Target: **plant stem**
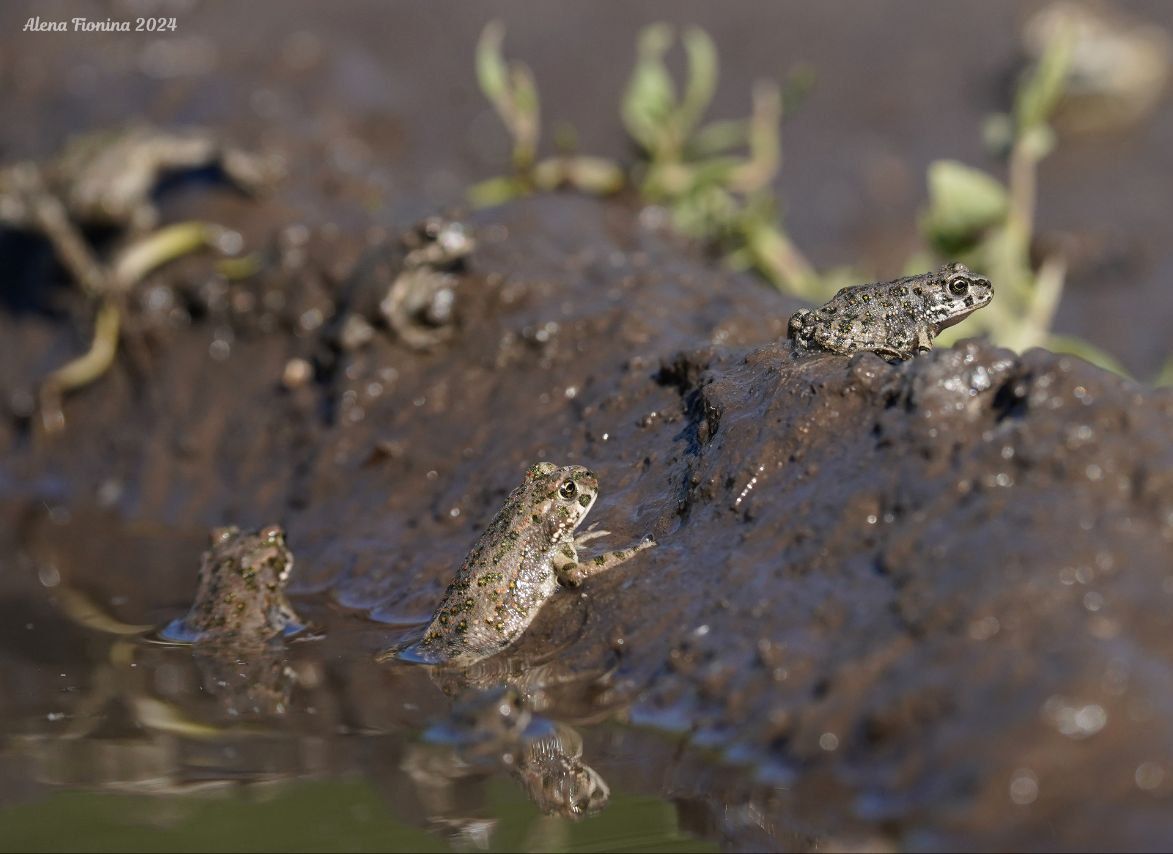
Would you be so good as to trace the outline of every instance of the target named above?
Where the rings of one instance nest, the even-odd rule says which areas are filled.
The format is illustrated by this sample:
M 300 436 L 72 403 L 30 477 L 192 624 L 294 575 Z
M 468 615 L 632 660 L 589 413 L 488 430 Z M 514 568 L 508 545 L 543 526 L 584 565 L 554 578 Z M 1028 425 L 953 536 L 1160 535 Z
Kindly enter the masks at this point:
M 97 259 L 72 221 L 60 200 L 46 189 L 39 168 L 30 165 L 15 174 L 14 179 L 20 181 L 20 187 L 30 208 L 33 223 L 46 237 L 52 245 L 58 258 L 86 294 L 92 298 L 100 297 L 110 291 L 108 276 L 105 269 Z
M 60 432 L 65 426 L 64 414 L 61 408 L 61 398 L 64 392 L 89 384 L 101 376 L 108 370 L 116 355 L 121 321 L 121 310 L 115 297 L 109 294 L 102 299 L 95 322 L 93 340 L 86 353 L 50 373 L 43 381 L 40 392 L 41 419 L 45 432 L 51 434 Z
M 140 281 L 153 270 L 170 261 L 191 253 L 205 246 L 218 248 L 227 230 L 217 225 L 196 221 L 191 221 L 167 226 L 127 247 L 112 264 L 114 281 L 120 290 L 127 290 Z
M 1032 236 L 1037 197 L 1037 171 L 1038 157 L 1021 136 L 1015 142 L 1011 151 L 1009 163 L 1009 188 L 1010 202 L 1006 222 L 1006 226 L 1015 244 L 1015 248 L 1025 256 L 1028 251 Z
M 1062 294 L 1066 271 L 1066 262 L 1058 256 L 1050 256 L 1043 261 L 1036 275 L 1033 298 L 1023 327 L 1030 339 L 1024 346 L 1040 346 L 1045 340 L 1054 318 Z
M 756 261 L 772 282 L 799 297 L 810 300 L 817 300 L 816 286 L 818 279 L 815 269 L 785 233 L 779 228 L 765 223 L 751 226 L 747 242 Z

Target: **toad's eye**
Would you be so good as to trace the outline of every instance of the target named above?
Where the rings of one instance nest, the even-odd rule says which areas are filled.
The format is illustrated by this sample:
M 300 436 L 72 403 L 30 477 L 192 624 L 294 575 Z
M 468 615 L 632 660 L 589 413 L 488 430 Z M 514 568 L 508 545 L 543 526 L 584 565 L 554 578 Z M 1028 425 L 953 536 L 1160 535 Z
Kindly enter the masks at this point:
M 569 480 L 563 482 L 559 488 L 559 493 L 561 497 L 567 500 L 573 499 L 577 493 L 577 486 L 573 481 Z
M 947 284 L 949 291 L 956 296 L 964 296 L 968 290 L 970 282 L 965 276 L 958 276 L 950 279 Z
M 283 531 L 281 527 L 277 525 L 270 525 L 261 531 L 262 538 L 268 543 L 273 544 L 280 542 L 283 537 Z

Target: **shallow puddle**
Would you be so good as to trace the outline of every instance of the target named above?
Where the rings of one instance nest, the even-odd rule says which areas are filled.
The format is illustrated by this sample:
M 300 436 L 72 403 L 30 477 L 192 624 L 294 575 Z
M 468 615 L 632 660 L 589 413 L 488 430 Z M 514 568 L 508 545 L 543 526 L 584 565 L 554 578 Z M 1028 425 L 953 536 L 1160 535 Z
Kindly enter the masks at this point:
M 191 574 L 155 561 L 169 544 L 188 540 L 157 528 L 107 527 L 105 548 L 84 514 L 56 527 L 56 536 L 33 538 L 14 567 L 0 610 L 11 617 L 0 639 L 0 727 L 7 735 L 0 757 L 0 850 L 558 850 L 715 850 L 724 795 L 698 799 L 691 786 L 680 786 L 682 742 L 620 723 L 627 711 L 608 667 L 585 672 L 562 664 L 557 644 L 452 671 L 376 660 L 376 652 L 411 637 L 411 625 L 379 623 L 315 596 L 297 602 L 311 629 L 286 643 L 240 658 L 192 648 L 144 623 L 122 621 L 128 613 L 169 623 L 183 611 L 161 605 L 150 584 L 123 587 L 112 579 L 122 573 L 144 579 Z M 96 556 L 107 551 L 123 558 L 105 577 L 94 572 Z M 82 558 L 72 537 L 76 524 L 86 528 L 89 554 Z M 108 583 L 133 593 L 110 595 Z
M 322 638 L 273 649 L 271 655 L 237 661 L 83 627 L 43 609 L 26 628 L 30 644 L 0 650 L 0 678 L 7 687 L 2 726 L 9 737 L 0 758 L 0 850 L 123 850 L 716 850 L 704 830 L 719 802 L 673 801 L 672 766 L 679 748 L 656 734 L 598 721 L 623 710 L 590 707 L 586 696 L 606 697 L 605 673 L 578 680 L 546 662 L 526 669 L 522 682 L 510 675 L 523 669 L 520 663 L 449 674 L 398 664 L 376 665 L 365 649 L 386 632 L 352 617 L 316 613 L 316 623 L 333 622 Z M 31 659 L 38 649 L 51 650 L 50 636 L 71 653 L 48 668 Z M 565 681 L 543 686 L 542 676 Z

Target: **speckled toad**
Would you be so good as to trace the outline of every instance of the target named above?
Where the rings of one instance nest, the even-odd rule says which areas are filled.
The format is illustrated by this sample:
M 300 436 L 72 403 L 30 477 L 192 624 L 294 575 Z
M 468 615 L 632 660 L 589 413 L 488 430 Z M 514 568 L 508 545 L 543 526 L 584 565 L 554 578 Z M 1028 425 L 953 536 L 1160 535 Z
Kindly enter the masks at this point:
M 587 577 L 616 566 L 655 544 L 647 538 L 631 548 L 605 553 L 580 563 L 577 547 L 608 532 L 592 530 L 576 536 L 575 531 L 592 508 L 599 492 L 595 474 L 580 465 L 559 467 L 545 461 L 532 467 L 472 548 L 437 609 L 421 640 L 404 650 L 381 655 L 428 663 L 470 663 L 497 653 L 516 641 L 536 616 L 541 606 L 563 585 L 576 587 Z
M 846 355 L 861 351 L 871 351 L 888 358 L 909 359 L 918 352 L 930 350 L 934 339 L 942 330 L 959 322 L 992 300 L 993 289 L 988 279 L 974 274 L 962 264 L 952 262 L 937 271 L 887 282 L 859 285 L 842 289 L 829 301 L 818 309 L 797 311 L 789 321 L 789 336 L 798 346 L 808 349 L 820 349 Z
M 212 532 L 210 549 L 203 555 L 195 601 L 186 617 L 175 621 L 160 634 L 164 639 L 190 642 L 200 645 L 243 647 L 262 645 L 279 636 L 292 634 L 304 628 L 285 596 L 284 589 L 293 564 L 293 557 L 285 543 L 283 530 L 278 525 L 270 525 L 259 531 L 245 532 L 234 526 L 219 528 Z

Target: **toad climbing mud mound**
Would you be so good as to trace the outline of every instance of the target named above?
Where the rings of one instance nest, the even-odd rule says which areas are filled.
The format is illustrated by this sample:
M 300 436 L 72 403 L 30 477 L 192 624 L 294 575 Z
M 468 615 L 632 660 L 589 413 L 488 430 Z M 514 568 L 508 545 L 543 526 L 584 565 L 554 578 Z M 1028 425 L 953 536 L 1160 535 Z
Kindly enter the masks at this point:
M 788 329 L 789 337 L 802 347 L 844 354 L 866 351 L 897 359 L 909 359 L 916 353 L 931 350 L 934 339 L 941 331 L 958 323 L 990 302 L 994 290 L 987 279 L 975 275 L 962 264 L 952 262 L 934 273 L 911 276 L 889 282 L 852 286 L 841 290 L 824 305 L 814 310 L 802 309 L 791 317 Z
M 1173 619 L 1168 557 L 1173 537 L 1173 394 L 1143 389 L 1073 358 L 1034 349 L 1020 356 L 973 341 L 893 365 L 870 353 L 807 352 L 785 339 L 785 320 L 800 306 L 696 258 L 622 206 L 553 195 L 478 214 L 476 270 L 460 283 L 463 320 L 456 335 L 422 352 L 382 330 L 316 382 L 282 385 L 287 362 L 319 352 L 329 324 L 299 325 L 305 311 L 328 322 L 344 277 L 309 274 L 341 266 L 330 243 L 306 240 L 300 267 L 287 269 L 291 320 L 261 324 L 219 309 L 158 332 L 149 361 L 116 363 L 108 382 L 70 400 L 68 441 L 36 443 L 9 421 L 0 435 L 0 540 L 6 562 L 53 570 L 136 624 L 188 595 L 205 530 L 230 520 L 245 529 L 280 520 L 298 563 L 290 582 L 298 613 L 326 602 L 378 637 L 335 632 L 301 652 L 331 674 L 319 687 L 362 699 L 349 713 L 364 723 L 399 698 L 392 666 L 371 664 L 372 654 L 423 626 L 463 558 L 535 458 L 587 466 L 604 486 L 592 511 L 625 544 L 651 531 L 657 543 L 624 569 L 599 574 L 574 595 L 550 597 L 508 655 L 527 673 L 538 673 L 556 649 L 559 673 L 605 674 L 590 695 L 613 715 L 679 732 L 710 751 L 704 761 L 648 755 L 660 779 L 689 761 L 688 796 L 751 804 L 788 840 L 869 839 L 894 847 L 1151 847 L 1171 837 Z M 19 355 L 0 369 L 5 395 L 29 380 L 73 334 L 66 320 L 34 324 L 0 311 L 0 333 Z M 32 572 L 3 574 L 4 602 L 46 594 Z M 227 359 L 208 361 L 209 343 L 222 327 L 237 330 Z
M 633 650 L 653 645 L 664 658 L 635 714 L 645 722 L 687 720 L 696 737 L 734 757 L 767 756 L 767 779 L 786 779 L 792 793 L 779 803 L 788 826 L 809 829 L 859 820 L 899 827 L 893 845 L 957 846 L 1075 846 L 1090 838 L 1125 847 L 1150 843 L 1169 831 L 1159 800 L 1138 783 L 1172 737 L 1163 685 L 1173 664 L 1168 553 L 1173 539 L 1173 394 L 1143 390 L 1080 361 L 1035 349 L 1023 356 L 971 342 L 892 367 L 871 354 L 796 360 L 786 347 L 679 355 L 674 361 L 685 409 L 701 438 L 682 455 L 686 525 L 651 556 L 628 596 L 654 577 L 660 586 L 688 585 L 693 596 L 670 620 L 698 630 L 666 643 L 664 622 L 624 638 Z
M 655 543 L 645 541 L 634 547 L 598 555 L 588 560 L 577 551 L 588 542 L 610 532 L 593 530 L 576 533 L 600 493 L 596 475 L 581 466 L 564 466 L 542 461 L 528 470 L 522 485 L 515 490 L 475 544 L 447 590 L 422 638 L 402 653 L 402 658 L 429 663 L 446 662 L 467 663 L 491 656 L 515 642 L 560 585 L 578 586 L 585 578 L 621 564 Z

